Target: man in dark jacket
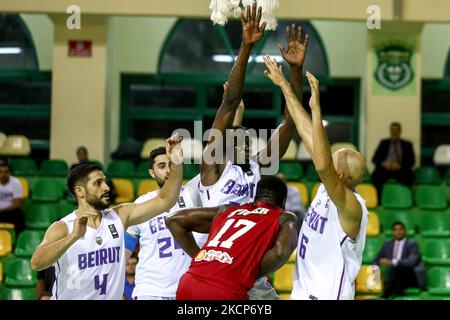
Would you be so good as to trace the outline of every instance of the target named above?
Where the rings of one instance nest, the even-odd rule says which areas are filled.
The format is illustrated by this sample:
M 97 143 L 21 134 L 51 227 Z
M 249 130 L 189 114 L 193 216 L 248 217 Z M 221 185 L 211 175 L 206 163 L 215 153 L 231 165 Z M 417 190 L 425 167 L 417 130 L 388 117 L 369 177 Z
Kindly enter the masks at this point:
M 424 266 L 420 263 L 421 257 L 417 243 L 413 240 L 406 238 L 406 230 L 405 225 L 401 222 L 394 222 L 392 227 L 394 240 L 386 241 L 375 259 L 373 263 L 379 265 L 384 265 L 388 266 L 387 276 L 384 282 L 384 292 L 383 297 L 388 298 L 393 295 L 403 295 L 404 289 L 412 287 L 419 287 L 425 290 L 426 286 L 426 276 Z
M 412 170 L 415 160 L 415 158 L 412 143 L 404 140 L 400 138 L 401 132 L 401 125 L 397 121 L 390 124 L 390 138 L 381 141 L 378 146 L 373 156 L 372 161 L 376 167 L 372 175 L 372 181 L 377 190 L 380 197 L 383 185 L 388 179 L 394 179 L 403 184 L 411 187 L 414 177 Z

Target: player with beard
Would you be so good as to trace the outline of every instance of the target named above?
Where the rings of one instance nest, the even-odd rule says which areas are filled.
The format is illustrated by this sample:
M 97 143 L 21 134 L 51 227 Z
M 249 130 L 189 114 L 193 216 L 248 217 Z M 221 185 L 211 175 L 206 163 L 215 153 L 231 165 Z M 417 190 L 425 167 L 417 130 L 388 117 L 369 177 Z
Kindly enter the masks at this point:
M 260 151 L 254 159 L 250 159 L 250 140 L 245 127 L 233 125 L 233 121 L 237 109 L 242 98 L 246 69 L 252 48 L 263 36 L 265 24 L 260 25 L 261 15 L 261 7 L 257 10 L 255 2 L 251 10 L 248 6 L 246 13 L 242 15 L 242 41 L 239 54 L 228 80 L 228 86 L 223 96 L 222 103 L 217 112 L 203 155 L 201 166 L 201 173 L 200 194 L 203 207 L 215 207 L 226 204 L 233 205 L 240 205 L 254 201 L 256 186 L 261 177 L 260 168 L 272 166 L 271 162 L 275 155 L 271 153 L 273 148 L 278 154 L 278 159 L 282 158 L 287 149 L 295 131 L 295 125 L 286 109 L 285 118 L 268 141 L 266 148 Z M 301 27 L 297 27 L 293 24 L 291 28 L 287 26 L 286 33 L 288 44 L 287 50 L 280 44 L 280 50 L 284 59 L 290 66 L 290 78 L 292 88 L 299 100 L 302 101 L 302 67 L 304 62 L 309 36 L 307 35 L 302 39 Z M 250 300 L 265 299 L 278 299 L 278 296 L 266 278 L 259 278 L 255 283 L 255 287 L 249 292 Z M 232 141 L 228 139 L 223 157 L 218 156 L 218 144 L 216 140 L 220 137 L 225 137 L 226 132 L 231 129 L 233 132 Z
M 124 291 L 125 263 L 125 245 L 124 240 L 125 230 L 130 226 L 142 223 L 173 207 L 177 201 L 182 182 L 183 162 L 183 156 L 179 137 L 175 135 L 167 140 L 166 151 L 168 156 L 172 163 L 171 173 L 157 196 L 139 204 L 122 204 L 109 209 L 110 203 L 108 192 L 109 188 L 106 182 L 106 177 L 98 166 L 87 164 L 79 165 L 71 171 L 68 178 L 68 187 L 77 199 L 78 207 L 75 211 L 50 226 L 47 231 L 42 242 L 36 249 L 31 260 L 31 266 L 33 270 L 42 270 L 54 265 L 56 278 L 53 287 L 52 299 L 57 300 L 93 300 L 100 299 L 121 300 Z

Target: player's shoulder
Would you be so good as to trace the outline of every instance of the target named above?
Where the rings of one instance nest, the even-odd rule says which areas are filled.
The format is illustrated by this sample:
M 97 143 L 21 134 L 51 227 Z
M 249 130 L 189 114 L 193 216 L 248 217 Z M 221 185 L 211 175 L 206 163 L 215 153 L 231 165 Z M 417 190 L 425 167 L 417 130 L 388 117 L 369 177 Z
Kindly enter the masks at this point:
M 142 203 L 149 200 L 153 198 L 157 195 L 157 190 L 156 190 L 149 192 L 138 197 L 134 202 L 136 204 Z

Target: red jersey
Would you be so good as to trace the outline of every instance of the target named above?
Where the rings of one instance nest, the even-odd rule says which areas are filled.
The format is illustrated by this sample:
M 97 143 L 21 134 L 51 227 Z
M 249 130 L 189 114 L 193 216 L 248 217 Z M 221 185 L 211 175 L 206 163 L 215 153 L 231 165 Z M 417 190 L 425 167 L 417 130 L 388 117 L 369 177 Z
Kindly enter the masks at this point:
M 240 294 L 247 295 L 247 291 L 253 287 L 260 269 L 262 259 L 268 249 L 272 248 L 279 232 L 279 218 L 284 210 L 272 204 L 262 201 L 255 202 L 229 208 L 221 213 L 213 220 L 208 238 L 205 244 L 192 260 L 191 265 L 187 273 L 206 282 L 213 281 L 214 285 Z

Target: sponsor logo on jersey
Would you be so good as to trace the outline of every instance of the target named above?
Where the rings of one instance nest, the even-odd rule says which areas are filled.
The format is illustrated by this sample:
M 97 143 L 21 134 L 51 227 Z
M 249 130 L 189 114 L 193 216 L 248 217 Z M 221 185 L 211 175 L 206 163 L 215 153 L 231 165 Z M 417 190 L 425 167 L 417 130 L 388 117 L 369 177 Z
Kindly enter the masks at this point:
M 114 238 L 114 239 L 119 237 L 119 235 L 114 224 L 110 224 L 112 225 L 108 225 L 109 228 L 113 238 Z
M 180 196 L 178 200 L 178 204 L 180 208 L 185 208 L 186 206 L 185 202 L 182 196 Z
M 101 245 L 102 243 L 102 239 L 99 235 L 98 238 L 97 236 L 95 240 L 98 245 Z
M 240 216 L 244 216 L 252 214 L 259 215 L 266 215 L 268 214 L 270 210 L 266 208 L 257 208 L 251 211 L 246 209 L 242 209 L 242 208 L 234 211 L 229 214 L 228 217 L 229 218 L 235 215 Z
M 233 262 L 233 258 L 226 252 L 224 252 L 216 250 L 208 250 L 208 251 L 203 249 L 196 255 L 195 260 L 197 262 L 202 261 L 206 261 L 210 262 L 211 261 L 216 260 L 222 263 L 226 263 L 230 264 Z

